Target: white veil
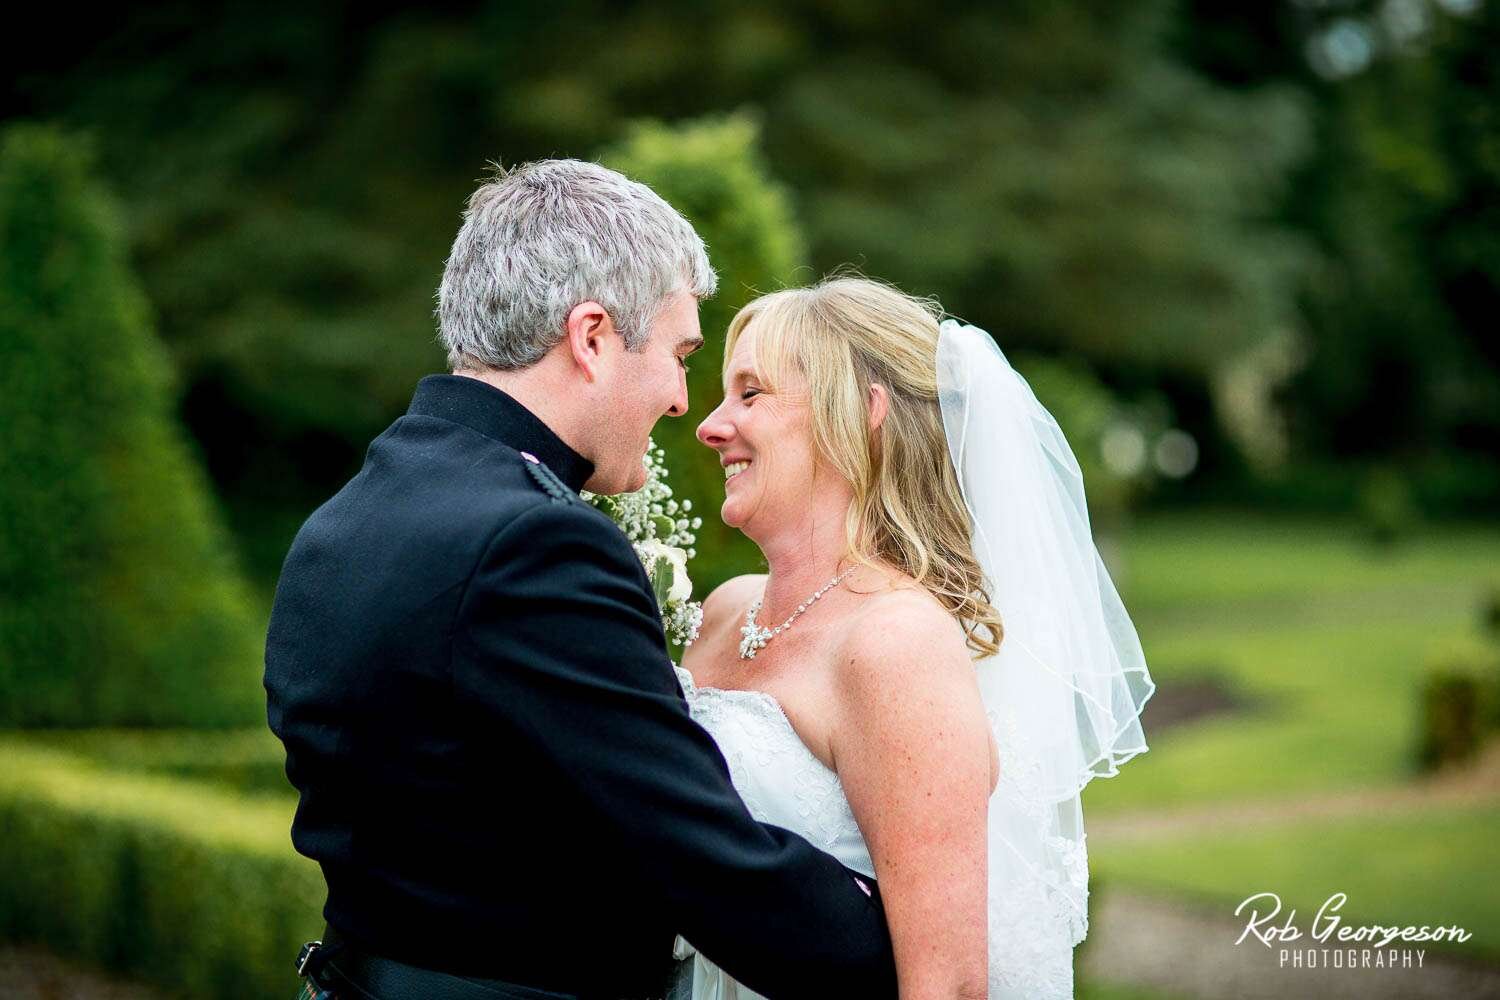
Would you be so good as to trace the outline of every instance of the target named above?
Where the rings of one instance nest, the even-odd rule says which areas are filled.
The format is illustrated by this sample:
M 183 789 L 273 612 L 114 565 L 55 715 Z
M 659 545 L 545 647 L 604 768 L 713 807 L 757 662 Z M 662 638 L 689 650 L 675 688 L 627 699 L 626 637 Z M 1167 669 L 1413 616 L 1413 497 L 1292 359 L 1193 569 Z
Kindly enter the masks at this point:
M 1000 751 L 1001 778 L 989 808 L 991 989 L 1013 969 L 995 969 L 997 946 L 1004 948 L 1008 966 L 1034 947 L 1058 959 L 1056 942 L 1065 939 L 1071 989 L 1071 948 L 1086 936 L 1088 877 L 1080 794 L 1092 777 L 1116 775 L 1119 765 L 1147 749 L 1138 715 L 1154 690 L 1137 634 L 1093 542 L 1080 468 L 1060 428 L 987 332 L 948 318 L 941 323 L 937 361 L 939 395 L 949 449 L 971 518 L 974 549 L 1005 632 L 998 655 L 976 661 L 982 696 Z

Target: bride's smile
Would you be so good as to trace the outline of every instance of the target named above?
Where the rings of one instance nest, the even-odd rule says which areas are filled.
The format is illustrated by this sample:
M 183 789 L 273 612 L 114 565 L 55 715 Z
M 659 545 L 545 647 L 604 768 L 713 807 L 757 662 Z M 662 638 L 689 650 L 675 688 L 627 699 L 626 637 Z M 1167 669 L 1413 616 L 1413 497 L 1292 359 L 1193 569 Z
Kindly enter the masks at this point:
M 1073 795 L 1031 794 L 1025 781 L 1102 743 L 1124 760 L 1144 747 L 1136 720 L 1149 684 L 1134 636 L 1087 633 L 1087 623 L 1106 619 L 1097 579 L 1097 553 L 1076 543 L 1089 529 L 1066 519 L 1086 506 L 1037 456 L 1071 453 L 1065 441 L 1040 438 L 1037 427 L 1056 427 L 1033 401 L 988 334 L 941 316 L 940 306 L 870 279 L 835 277 L 809 288 L 776 291 L 744 306 L 727 327 L 723 401 L 698 426 L 699 441 L 716 451 L 726 479 L 721 518 L 757 544 L 768 572 L 730 578 L 703 603 L 701 633 L 684 651 L 679 676 L 693 716 L 714 737 L 753 817 L 797 832 L 880 886 L 903 997 L 1053 1000 L 1072 996 L 1072 948 L 1082 936 L 1087 884 L 1081 815 L 1074 774 L 1058 772 Z M 701 954 L 696 959 L 693 1000 L 757 998 Z M 1084 719 L 1073 702 L 1080 673 L 1129 719 Z M 1144 683 L 1129 688 L 1122 670 L 1098 673 L 1110 661 L 1139 671 Z M 1046 649 L 1045 671 L 1017 652 Z M 1048 645 L 1062 622 L 1073 645 Z M 1003 773 L 1015 775 L 1005 796 L 996 792 Z M 1008 624 L 992 594 L 1017 613 Z
M 757 332 L 752 323 L 738 339 L 726 365 L 725 400 L 701 422 L 696 432 L 701 442 L 718 452 L 725 475 L 725 498 L 720 512 L 724 522 L 762 543 L 769 532 L 804 523 L 808 515 L 807 500 L 817 489 L 836 479 L 831 470 L 821 466 L 812 438 L 809 397 L 806 381 L 796 371 L 766 372 L 756 356 Z

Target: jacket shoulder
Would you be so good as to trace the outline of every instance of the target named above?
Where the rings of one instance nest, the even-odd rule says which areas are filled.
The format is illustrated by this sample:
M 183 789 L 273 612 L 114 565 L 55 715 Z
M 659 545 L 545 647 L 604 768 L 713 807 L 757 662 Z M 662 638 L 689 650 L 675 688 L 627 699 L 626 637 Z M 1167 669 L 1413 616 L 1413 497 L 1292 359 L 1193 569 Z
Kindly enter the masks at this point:
M 528 452 L 522 451 L 517 453 L 523 462 L 530 481 L 547 496 L 551 502 L 565 504 L 578 504 L 587 506 L 578 493 L 572 490 L 544 463 Z

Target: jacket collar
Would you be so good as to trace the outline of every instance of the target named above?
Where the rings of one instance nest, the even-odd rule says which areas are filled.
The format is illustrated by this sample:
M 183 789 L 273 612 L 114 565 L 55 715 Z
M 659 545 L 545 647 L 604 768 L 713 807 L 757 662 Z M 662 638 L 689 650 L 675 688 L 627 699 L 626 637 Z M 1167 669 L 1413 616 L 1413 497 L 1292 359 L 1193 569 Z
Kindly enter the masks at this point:
M 407 414 L 430 416 L 459 423 L 515 449 L 534 455 L 575 492 L 580 490 L 594 472 L 594 465 L 571 448 L 544 422 L 510 395 L 485 382 L 466 376 L 440 374 L 423 377 L 418 384 Z

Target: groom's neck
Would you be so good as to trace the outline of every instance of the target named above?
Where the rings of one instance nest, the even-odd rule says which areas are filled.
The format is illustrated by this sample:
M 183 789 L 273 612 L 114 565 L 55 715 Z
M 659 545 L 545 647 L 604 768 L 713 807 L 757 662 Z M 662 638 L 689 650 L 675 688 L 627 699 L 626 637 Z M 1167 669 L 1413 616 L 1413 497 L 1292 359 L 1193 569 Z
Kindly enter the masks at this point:
M 519 371 L 456 369 L 451 374 L 476 379 L 505 392 L 538 418 L 570 448 L 586 459 L 593 460 L 592 451 L 585 439 L 585 430 L 589 425 L 585 406 L 580 403 L 576 392 L 561 384 L 558 376 L 544 358 L 541 362 Z

